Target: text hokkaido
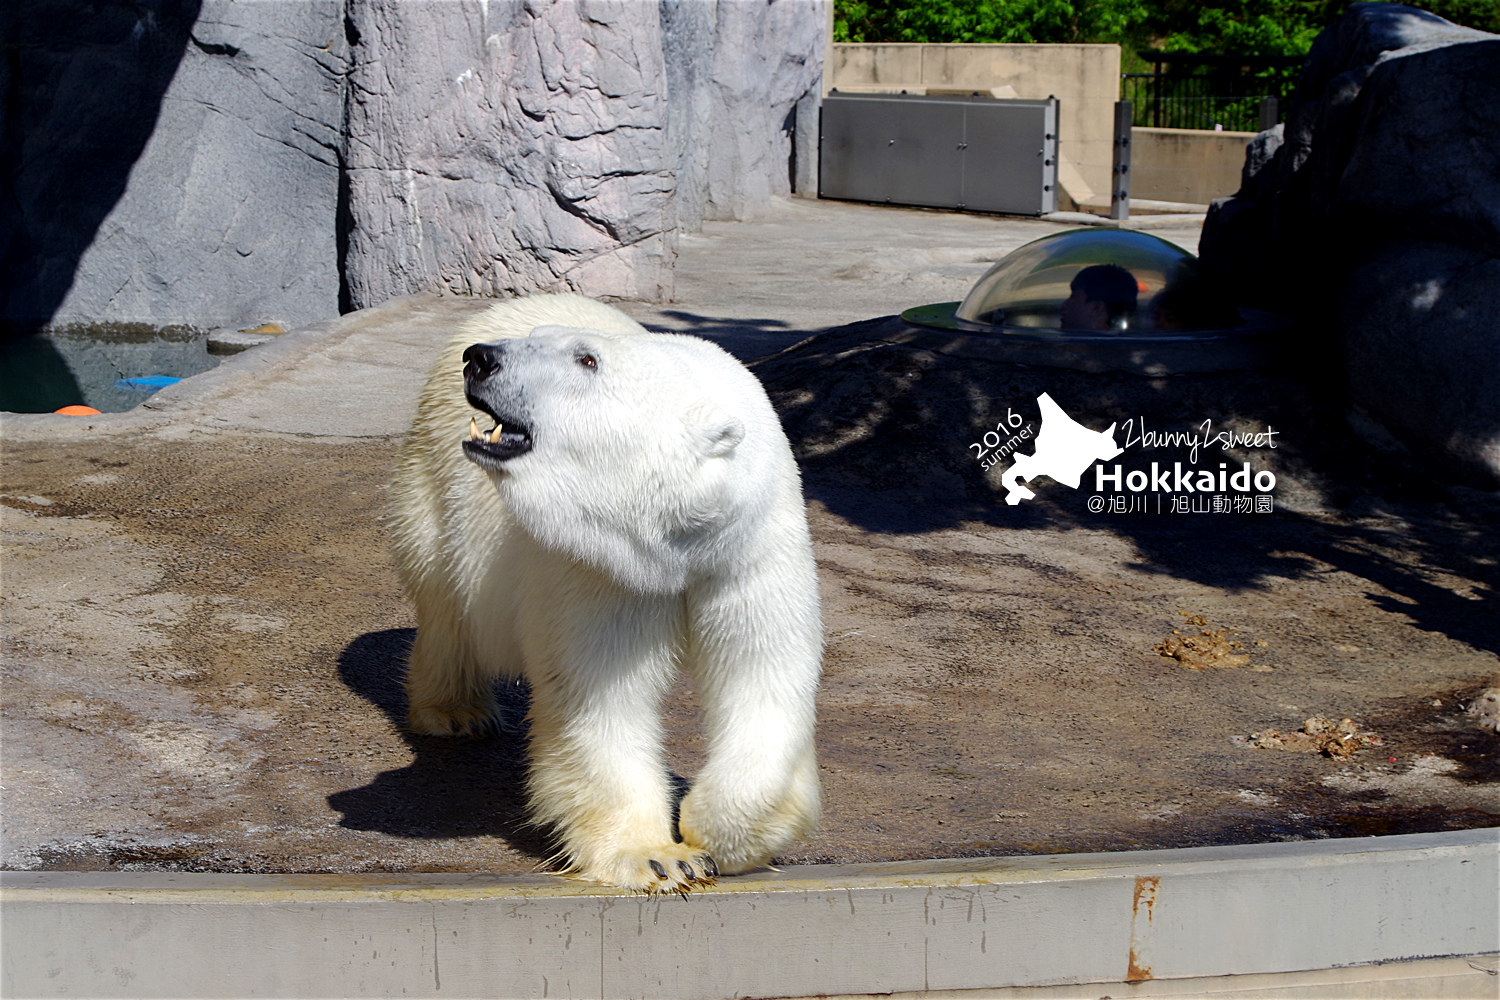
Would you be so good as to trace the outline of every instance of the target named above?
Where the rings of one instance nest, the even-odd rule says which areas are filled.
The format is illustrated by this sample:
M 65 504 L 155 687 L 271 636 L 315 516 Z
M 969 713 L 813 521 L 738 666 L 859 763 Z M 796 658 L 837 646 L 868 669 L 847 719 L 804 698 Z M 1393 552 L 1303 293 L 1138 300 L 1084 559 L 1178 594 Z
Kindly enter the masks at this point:
M 1181 462 L 1174 462 L 1171 468 L 1162 468 L 1158 462 L 1151 462 L 1149 473 L 1139 469 L 1126 471 L 1117 463 L 1110 472 L 1102 463 L 1094 465 L 1097 492 L 1114 492 L 1193 493 L 1270 493 L 1274 488 L 1277 476 L 1269 470 L 1254 470 L 1247 461 L 1238 470 L 1230 472 L 1227 463 L 1220 463 L 1217 471 L 1189 467 L 1185 470 Z

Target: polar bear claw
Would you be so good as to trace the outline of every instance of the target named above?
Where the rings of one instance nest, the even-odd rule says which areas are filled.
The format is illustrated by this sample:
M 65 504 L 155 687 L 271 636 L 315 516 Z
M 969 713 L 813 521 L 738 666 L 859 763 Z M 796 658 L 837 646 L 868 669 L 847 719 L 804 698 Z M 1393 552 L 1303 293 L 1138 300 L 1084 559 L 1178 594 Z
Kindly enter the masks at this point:
M 713 858 L 701 849 L 681 844 L 668 844 L 655 847 L 639 852 L 624 852 L 586 870 L 563 872 L 576 877 L 645 893 L 683 892 L 714 884 L 720 874 Z
M 494 729 L 503 728 L 500 710 L 492 698 L 487 701 L 479 701 L 458 705 L 432 706 L 415 706 L 408 709 L 407 728 L 418 734 L 438 736 L 481 736 Z

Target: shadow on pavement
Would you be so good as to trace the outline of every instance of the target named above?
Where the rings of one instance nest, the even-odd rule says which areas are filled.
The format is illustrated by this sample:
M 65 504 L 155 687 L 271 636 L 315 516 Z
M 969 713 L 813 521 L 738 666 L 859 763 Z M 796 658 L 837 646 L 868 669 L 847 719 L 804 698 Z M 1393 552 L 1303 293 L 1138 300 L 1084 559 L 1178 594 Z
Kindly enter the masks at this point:
M 800 329 L 784 321 L 766 318 L 751 319 L 712 317 L 680 310 L 663 310 L 660 315 L 676 322 L 669 324 L 643 324 L 654 331 L 692 335 L 714 342 L 742 361 L 757 359 L 782 351 L 811 336 L 812 331 Z
M 526 766 L 524 725 L 472 739 L 451 739 L 413 734 L 402 730 L 407 706 L 401 679 L 415 629 L 394 629 L 364 634 L 352 642 L 338 660 L 339 677 L 348 688 L 384 711 L 416 758 L 409 766 L 380 774 L 369 785 L 332 794 L 327 803 L 343 815 L 340 826 L 410 838 L 439 838 L 487 835 L 500 837 L 517 850 L 543 859 L 554 850 L 547 832 L 528 824 L 525 791 Z M 496 685 L 496 694 L 510 719 L 523 720 L 527 709 L 528 693 L 523 683 Z
M 1349 430 L 1340 388 L 1296 369 L 1151 377 L 1026 366 L 939 354 L 885 341 L 881 336 L 894 316 L 837 328 L 751 366 L 770 392 L 802 466 L 805 492 L 844 519 L 869 531 L 898 534 L 933 532 L 976 522 L 1009 530 L 1104 530 L 1129 539 L 1141 557 L 1136 569 L 1233 591 L 1275 587 L 1277 580 L 1344 572 L 1374 584 L 1366 596 L 1383 610 L 1407 616 L 1415 626 L 1500 653 L 1500 619 L 1494 598 L 1500 587 L 1500 496 L 1436 481 L 1430 472 L 1377 455 Z M 1128 443 L 1128 432 L 1192 430 L 1210 420 L 1213 433 L 1228 427 L 1277 430 L 1278 448 L 1226 453 L 1216 445 L 1201 448 L 1196 469 L 1238 468 L 1246 460 L 1277 475 L 1274 513 L 1103 513 L 1085 506 L 1097 491 L 1092 467 L 1075 491 L 1042 477 L 1036 498 L 1008 506 L 1000 480 L 1009 456 L 987 471 L 977 458 L 976 441 L 1015 417 L 1040 428 L 1038 396 L 1046 392 L 1075 420 L 1096 431 L 1116 424 L 1115 441 L 1127 449 L 1105 466 L 1190 465 L 1187 450 Z M 1019 442 L 1013 453 L 1032 453 L 1035 439 Z

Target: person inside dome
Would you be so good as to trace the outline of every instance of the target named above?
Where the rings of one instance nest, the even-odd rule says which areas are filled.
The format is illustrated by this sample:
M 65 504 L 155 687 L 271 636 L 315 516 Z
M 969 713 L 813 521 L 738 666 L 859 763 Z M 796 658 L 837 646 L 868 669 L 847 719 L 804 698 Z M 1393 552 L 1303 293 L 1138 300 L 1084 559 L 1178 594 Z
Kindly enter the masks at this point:
M 1139 285 L 1131 272 L 1115 264 L 1101 264 L 1084 268 L 1077 273 L 1070 284 L 1071 294 L 1063 303 L 1061 311 L 1061 327 L 1066 330 L 1083 331 L 1123 330 L 1136 308 Z

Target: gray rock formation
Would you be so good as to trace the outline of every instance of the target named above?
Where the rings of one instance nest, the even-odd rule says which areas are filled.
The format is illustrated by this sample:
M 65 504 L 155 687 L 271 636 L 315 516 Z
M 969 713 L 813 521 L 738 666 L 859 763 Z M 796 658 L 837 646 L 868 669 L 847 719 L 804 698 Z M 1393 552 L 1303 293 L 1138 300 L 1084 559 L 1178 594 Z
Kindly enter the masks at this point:
M 1401 240 L 1391 242 L 1352 274 L 1340 300 L 1339 324 L 1345 332 L 1347 371 L 1351 401 L 1373 416 L 1418 456 L 1457 463 L 1457 471 L 1481 482 L 1487 470 L 1500 470 L 1500 257 L 1436 242 Z
M 457 293 L 491 295 L 563 286 L 588 293 L 655 299 L 670 291 L 674 228 L 673 165 L 665 135 L 669 118 L 657 8 L 648 4 L 412 4 L 396 0 L 362 0 L 350 7 L 358 42 L 350 89 L 348 162 L 352 221 L 346 263 L 351 303 L 358 308 L 435 284 Z
M 1199 249 L 1206 270 L 1233 290 L 1240 303 L 1286 312 L 1314 331 L 1338 332 L 1324 346 L 1345 365 L 1350 399 L 1423 458 L 1472 483 L 1500 487 L 1500 273 L 1500 76 L 1500 37 L 1455 25 L 1414 7 L 1358 2 L 1314 43 L 1284 130 L 1259 135 L 1247 155 L 1244 183 L 1236 196 L 1213 204 Z
M 818 90 L 825 29 L 823 2 L 750 3 L 709 0 L 460 0 L 441 4 L 390 0 L 170 0 L 99 7 L 84 0 L 27 0 L 14 61 L 0 67 L 0 83 L 23 97 L 5 110 L 0 169 L 16 197 L 0 208 L 0 320 L 14 327 L 109 320 L 216 327 L 272 320 L 295 326 L 422 288 L 491 295 L 553 289 L 653 300 L 670 297 L 676 235 L 709 219 L 750 218 L 791 189 L 793 109 Z
M 0 223 L 0 318 L 21 325 L 119 320 L 207 327 L 273 316 L 296 324 L 336 312 L 338 283 L 333 221 L 338 187 L 337 155 L 345 55 L 341 2 L 330 0 L 269 4 L 217 0 L 103 5 L 44 0 L 23 4 L 10 84 L 22 98 L 6 109 L 0 161 L 10 193 Z
M 710 78 L 712 98 L 703 218 L 716 220 L 745 219 L 765 215 L 771 198 L 790 193 L 790 163 L 797 101 L 819 90 L 824 43 L 823 5 L 796 0 L 767 3 L 716 0 L 717 19 Z
M 704 220 L 744 220 L 765 214 L 769 198 L 788 194 L 788 165 L 799 171 L 789 186 L 800 193 L 816 189 L 816 136 L 825 27 L 813 21 L 826 15 L 823 2 L 743 3 L 729 0 L 662 0 L 661 9 L 671 108 L 670 138 L 678 167 L 677 212 L 682 228 L 693 231 Z
M 1379 230 L 1396 231 L 1405 237 L 1434 240 L 1500 256 L 1500 36 L 1482 40 L 1413 52 L 1386 61 L 1368 79 L 1361 93 L 1362 112 L 1349 138 L 1348 153 L 1338 164 L 1337 176 L 1330 179 L 1339 218 L 1371 221 Z

